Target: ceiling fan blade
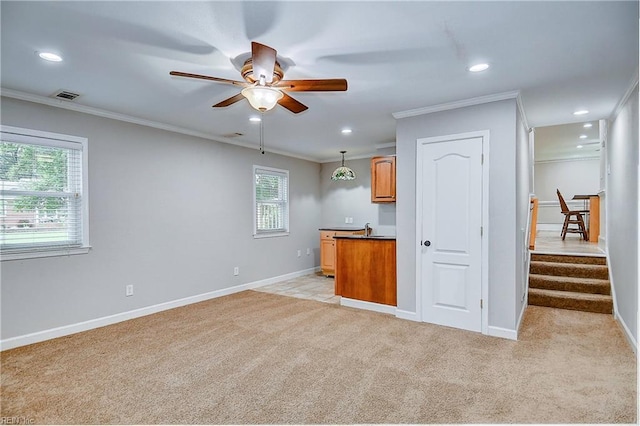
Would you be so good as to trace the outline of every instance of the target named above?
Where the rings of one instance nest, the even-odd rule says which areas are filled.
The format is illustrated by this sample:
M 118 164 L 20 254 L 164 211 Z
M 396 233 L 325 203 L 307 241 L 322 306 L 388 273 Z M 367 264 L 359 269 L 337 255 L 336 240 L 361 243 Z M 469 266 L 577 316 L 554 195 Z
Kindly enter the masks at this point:
M 296 100 L 290 96 L 283 92 L 283 97 L 277 102 L 282 106 L 292 112 L 296 114 L 304 111 L 308 109 L 308 107 Z
M 213 107 L 215 108 L 220 107 L 226 107 L 235 103 L 245 98 L 242 94 L 243 93 L 240 93 L 220 102 L 212 106 Z
M 196 74 L 187 73 L 176 71 L 171 71 L 169 75 L 176 76 L 192 78 L 201 79 L 230 84 L 242 86 L 246 86 L 248 84 L 245 82 L 226 79 Z
M 347 91 L 347 79 L 318 79 L 316 80 L 282 80 L 275 86 L 288 91 Z
M 256 42 L 252 42 L 252 59 L 253 75 L 256 81 L 260 81 L 263 75 L 266 83 L 271 83 L 273 80 L 273 74 L 275 66 L 277 51 L 270 47 Z

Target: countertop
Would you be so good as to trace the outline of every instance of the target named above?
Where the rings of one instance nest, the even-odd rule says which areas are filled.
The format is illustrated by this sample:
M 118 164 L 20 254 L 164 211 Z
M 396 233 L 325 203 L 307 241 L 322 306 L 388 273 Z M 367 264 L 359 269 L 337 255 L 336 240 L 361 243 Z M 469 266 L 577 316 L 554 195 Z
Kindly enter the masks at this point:
M 396 240 L 396 236 L 389 236 L 373 235 L 369 236 L 359 235 L 350 235 L 348 236 L 335 236 L 334 239 L 345 239 L 366 240 Z

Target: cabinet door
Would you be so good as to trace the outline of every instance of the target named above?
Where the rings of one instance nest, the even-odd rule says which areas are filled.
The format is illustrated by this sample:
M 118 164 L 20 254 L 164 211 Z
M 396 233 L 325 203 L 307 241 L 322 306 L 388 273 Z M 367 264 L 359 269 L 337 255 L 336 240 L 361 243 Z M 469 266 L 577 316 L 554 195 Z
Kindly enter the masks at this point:
M 386 156 L 384 157 L 374 157 L 371 161 L 371 202 L 396 202 L 396 156 Z
M 335 266 L 335 241 L 332 237 L 329 239 L 321 239 L 320 245 L 321 251 L 321 268 L 323 273 L 326 274 L 333 275 Z

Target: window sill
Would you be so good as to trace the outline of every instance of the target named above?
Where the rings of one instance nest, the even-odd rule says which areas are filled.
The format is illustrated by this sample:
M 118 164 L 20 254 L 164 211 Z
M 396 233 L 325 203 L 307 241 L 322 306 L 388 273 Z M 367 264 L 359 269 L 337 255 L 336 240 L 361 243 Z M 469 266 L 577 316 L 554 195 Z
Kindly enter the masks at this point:
M 35 250 L 27 251 L 9 251 L 0 255 L 0 261 L 7 261 L 28 259 L 52 257 L 59 257 L 75 255 L 86 254 L 91 250 L 91 246 L 82 246 L 84 247 L 66 248 L 62 248 L 47 250 L 43 250 L 39 251 Z
M 268 238 L 275 237 L 280 237 L 289 236 L 289 232 L 278 232 L 276 233 L 253 234 L 254 239 Z

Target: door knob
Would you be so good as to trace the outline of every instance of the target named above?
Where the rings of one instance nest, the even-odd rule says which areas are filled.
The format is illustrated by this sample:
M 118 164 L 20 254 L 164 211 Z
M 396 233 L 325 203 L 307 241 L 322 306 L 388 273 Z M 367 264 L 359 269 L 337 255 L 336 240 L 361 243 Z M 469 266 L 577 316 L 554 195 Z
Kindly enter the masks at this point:
M 424 241 L 424 246 L 428 247 L 432 244 L 431 243 L 429 240 L 425 240 L 427 241 Z

